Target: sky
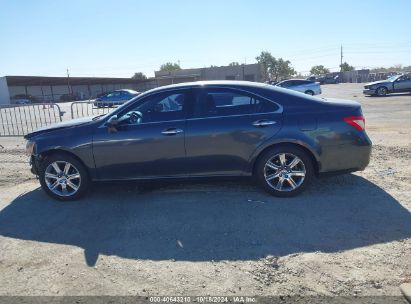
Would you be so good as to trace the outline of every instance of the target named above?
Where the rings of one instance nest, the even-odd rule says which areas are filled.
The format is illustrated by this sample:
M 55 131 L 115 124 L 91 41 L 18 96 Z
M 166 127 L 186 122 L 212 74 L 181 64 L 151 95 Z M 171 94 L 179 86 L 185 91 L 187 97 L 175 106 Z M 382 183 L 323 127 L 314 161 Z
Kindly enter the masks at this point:
M 182 68 L 206 67 L 212 65 L 222 66 L 234 61 L 242 63 L 256 63 L 255 57 L 263 51 L 269 51 L 274 56 L 290 60 L 296 71 L 306 74 L 313 65 L 321 64 L 336 71 L 340 63 L 340 47 L 343 46 L 344 61 L 358 68 L 368 68 L 400 64 L 411 65 L 411 25 L 410 20 L 411 0 L 388 1 L 384 0 L 306 0 L 279 1 L 271 0 L 202 0 L 153 0 L 149 1 L 121 0 L 0 0 L 0 76 L 19 75 L 64 76 L 68 67 L 71 76 L 131 77 L 135 72 L 142 72 L 150 77 L 165 62 L 179 62 Z

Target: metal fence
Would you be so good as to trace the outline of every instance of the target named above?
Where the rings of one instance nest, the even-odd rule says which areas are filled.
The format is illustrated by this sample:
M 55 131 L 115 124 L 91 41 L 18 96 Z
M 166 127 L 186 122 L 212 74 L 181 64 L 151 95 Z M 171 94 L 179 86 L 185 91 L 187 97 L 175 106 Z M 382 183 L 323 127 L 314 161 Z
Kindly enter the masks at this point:
M 120 103 L 111 101 L 112 102 L 106 103 L 108 102 L 86 101 L 81 101 L 77 102 L 73 102 L 71 105 L 71 119 L 90 116 L 94 116 L 108 113 L 109 112 L 120 105 Z
M 0 136 L 22 136 L 39 128 L 45 126 L 62 121 L 62 113 L 59 106 L 56 104 L 51 103 L 49 104 L 41 104 L 19 105 L 0 105 Z

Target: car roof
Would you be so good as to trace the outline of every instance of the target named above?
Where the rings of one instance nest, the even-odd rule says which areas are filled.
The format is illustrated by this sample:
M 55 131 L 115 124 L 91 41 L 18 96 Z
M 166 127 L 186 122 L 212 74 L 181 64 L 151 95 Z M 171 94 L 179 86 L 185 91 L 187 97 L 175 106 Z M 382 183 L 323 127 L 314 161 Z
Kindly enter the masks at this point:
M 312 82 L 310 80 L 304 79 L 285 79 L 287 80 L 283 80 L 278 83 L 280 83 L 288 81 L 299 81 L 308 82 Z
M 129 89 L 120 89 L 112 91 L 115 92 L 124 92 L 135 93 L 139 93 L 137 91 Z
M 184 88 L 191 88 L 211 86 L 215 86 L 237 88 L 261 89 L 272 89 L 279 90 L 272 85 L 264 83 L 251 82 L 247 81 L 242 81 L 220 80 L 214 80 L 212 81 L 204 81 L 188 82 L 182 83 L 163 86 L 146 91 L 145 93 L 149 93 L 166 90 Z
M 276 94 L 285 95 L 289 98 L 308 99 L 312 99 L 321 100 L 317 97 L 313 96 L 309 96 L 305 94 L 297 92 L 270 84 L 245 81 L 215 80 L 217 81 L 204 81 L 190 82 L 168 85 L 160 87 L 155 88 L 144 92 L 139 95 L 140 98 L 154 93 L 177 89 L 197 88 L 204 87 L 220 87 L 237 89 L 246 91 L 260 95 L 267 96 L 259 91 L 264 91 L 270 94 Z

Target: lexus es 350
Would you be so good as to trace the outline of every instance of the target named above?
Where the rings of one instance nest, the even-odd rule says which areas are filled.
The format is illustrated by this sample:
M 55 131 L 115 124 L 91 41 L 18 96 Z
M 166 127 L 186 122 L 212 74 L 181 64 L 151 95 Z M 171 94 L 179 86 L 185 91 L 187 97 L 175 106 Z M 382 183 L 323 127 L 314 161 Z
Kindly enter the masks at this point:
M 300 193 L 317 175 L 328 172 L 350 172 L 364 169 L 370 161 L 371 143 L 364 129 L 365 123 L 360 104 L 354 101 L 334 99 L 322 99 L 270 85 L 248 82 L 214 81 L 187 83 L 156 88 L 141 94 L 106 115 L 69 121 L 47 127 L 26 135 L 27 142 L 26 149 L 31 158 L 32 172 L 38 176 L 42 187 L 51 197 L 62 200 L 73 200 L 84 194 L 92 181 L 137 180 L 221 176 L 252 176 L 267 191 L 275 196 L 286 197 Z

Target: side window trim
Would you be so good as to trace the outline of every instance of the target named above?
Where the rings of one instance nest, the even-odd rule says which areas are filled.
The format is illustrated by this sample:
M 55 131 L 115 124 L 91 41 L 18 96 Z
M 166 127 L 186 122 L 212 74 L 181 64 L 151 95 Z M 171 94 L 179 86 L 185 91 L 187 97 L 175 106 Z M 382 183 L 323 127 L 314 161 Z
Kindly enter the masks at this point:
M 191 109 L 189 108 L 184 112 L 185 118 L 177 121 L 184 121 L 200 119 L 220 118 L 227 117 L 235 117 L 232 115 L 228 116 L 214 117 L 200 118 L 196 118 L 192 117 L 193 113 L 192 109 L 193 109 L 197 101 L 198 93 L 203 87 L 199 86 L 197 87 L 190 87 L 174 89 L 169 89 L 158 92 L 153 92 L 147 95 L 137 99 L 132 103 L 125 108 L 118 112 L 114 111 L 105 119 L 99 127 L 106 127 L 106 122 L 110 119 L 112 115 L 123 115 L 129 111 L 133 107 L 137 104 L 141 104 L 145 102 L 146 99 L 151 97 L 154 95 L 168 92 L 179 91 L 186 91 L 191 94 L 192 100 Z M 266 114 L 274 114 L 283 113 L 283 106 L 277 102 L 272 100 L 257 93 L 251 92 L 250 91 L 238 88 L 226 86 L 220 86 L 215 85 L 206 87 L 211 88 L 230 89 L 232 90 L 245 93 L 250 94 L 262 100 L 275 104 L 278 108 L 276 111 L 263 113 Z M 261 113 L 248 114 L 251 115 L 261 115 Z M 164 122 L 172 122 L 170 121 L 161 121 Z M 238 116 L 244 116 L 243 114 Z

